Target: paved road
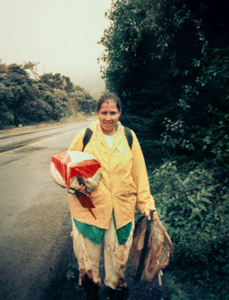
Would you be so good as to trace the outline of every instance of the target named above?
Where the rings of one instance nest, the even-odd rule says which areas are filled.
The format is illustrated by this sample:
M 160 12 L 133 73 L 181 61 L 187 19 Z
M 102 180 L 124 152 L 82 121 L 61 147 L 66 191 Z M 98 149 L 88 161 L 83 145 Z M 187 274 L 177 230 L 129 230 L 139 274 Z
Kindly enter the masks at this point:
M 52 155 L 67 149 L 70 143 L 78 131 L 86 126 L 91 122 L 83 122 L 39 130 L 8 135 L 0 135 L 0 227 L 0 300 L 46 300 L 51 285 L 58 281 L 65 267 L 72 245 L 69 235 L 71 228 L 67 192 L 53 182 L 49 174 L 50 159 Z

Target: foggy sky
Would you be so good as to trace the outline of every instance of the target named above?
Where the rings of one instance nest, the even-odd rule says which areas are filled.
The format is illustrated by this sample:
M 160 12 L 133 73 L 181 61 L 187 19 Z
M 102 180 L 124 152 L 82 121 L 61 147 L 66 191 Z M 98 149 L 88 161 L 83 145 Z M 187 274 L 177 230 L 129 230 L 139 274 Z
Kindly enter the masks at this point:
M 12 63 L 22 64 L 24 62 L 39 62 L 38 67 L 38 74 L 49 73 L 61 73 L 62 75 L 69 76 L 73 83 L 82 86 L 93 95 L 100 84 L 102 90 L 104 86 L 100 77 L 99 65 L 97 63 L 97 59 L 103 51 L 103 47 L 97 43 L 103 35 L 104 29 L 108 27 L 108 22 L 104 15 L 111 5 L 111 0 L 0 0 L 0 60 L 8 65 Z

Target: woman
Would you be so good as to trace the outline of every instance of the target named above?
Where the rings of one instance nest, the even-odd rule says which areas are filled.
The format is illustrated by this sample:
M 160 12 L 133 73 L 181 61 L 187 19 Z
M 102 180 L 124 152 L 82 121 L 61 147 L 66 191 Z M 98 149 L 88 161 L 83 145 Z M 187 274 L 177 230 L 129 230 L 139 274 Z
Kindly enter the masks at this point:
M 135 209 L 137 205 L 141 212 L 150 218 L 150 211 L 155 209 L 155 204 L 153 198 L 150 193 L 148 178 L 144 158 L 140 146 L 135 133 L 131 131 L 133 139 L 131 149 L 128 143 L 123 127 L 119 120 L 121 113 L 121 103 L 119 98 L 113 93 L 104 93 L 98 101 L 97 110 L 98 120 L 89 126 L 92 132 L 92 136 L 83 151 L 94 155 L 101 165 L 101 178 L 97 187 L 90 196 L 95 208 L 93 209 L 96 219 L 89 213 L 87 209 L 82 207 L 75 195 L 69 195 L 70 201 L 70 209 L 73 222 L 73 243 L 74 251 L 78 261 L 80 275 L 86 294 L 88 300 L 94 299 L 98 299 L 99 291 L 99 286 L 101 282 L 99 275 L 99 264 L 103 241 L 104 255 L 105 277 L 104 283 L 109 287 L 110 299 L 127 299 L 128 295 L 128 289 L 125 279 L 125 270 L 127 265 L 130 247 L 131 247 L 134 227 Z M 70 151 L 82 151 L 83 147 L 83 140 L 85 133 L 85 129 L 78 133 L 69 148 Z M 85 187 L 81 185 L 79 191 L 83 192 Z M 158 214 L 154 212 L 153 217 L 155 220 Z

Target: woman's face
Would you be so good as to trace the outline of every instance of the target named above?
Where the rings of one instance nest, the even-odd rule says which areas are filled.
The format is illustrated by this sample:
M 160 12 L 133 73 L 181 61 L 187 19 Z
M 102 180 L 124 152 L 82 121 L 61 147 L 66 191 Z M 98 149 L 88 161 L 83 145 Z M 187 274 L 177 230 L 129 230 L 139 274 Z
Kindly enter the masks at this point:
M 107 103 L 108 102 L 104 102 L 101 106 L 100 110 L 97 113 L 103 133 L 107 135 L 112 135 L 114 134 L 116 130 L 115 125 L 116 125 L 120 115 L 121 115 L 121 111 L 119 111 L 116 104 L 115 104 L 112 100 Z

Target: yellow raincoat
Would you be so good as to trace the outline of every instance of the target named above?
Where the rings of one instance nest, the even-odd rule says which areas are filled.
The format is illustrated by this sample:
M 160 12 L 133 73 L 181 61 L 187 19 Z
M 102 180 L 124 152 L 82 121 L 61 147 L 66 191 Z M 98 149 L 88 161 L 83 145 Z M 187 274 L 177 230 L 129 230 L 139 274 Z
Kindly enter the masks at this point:
M 116 225 L 116 230 L 133 221 L 135 216 L 136 204 L 142 213 L 147 213 L 151 210 L 155 209 L 155 205 L 154 200 L 150 192 L 148 177 L 144 159 L 138 140 L 134 132 L 132 130 L 133 141 L 132 150 L 128 145 L 123 126 L 118 121 L 118 129 L 115 135 L 112 149 L 110 149 L 105 137 L 100 126 L 99 120 L 89 126 L 93 133 L 89 142 L 83 151 L 94 155 L 102 166 L 101 171 L 102 176 L 99 183 L 95 190 L 91 193 L 91 199 L 95 207 L 93 211 L 96 217 L 96 220 L 85 207 L 83 208 L 75 195 L 69 194 L 70 206 L 70 211 L 73 218 L 81 222 L 101 228 L 105 229 L 109 228 L 112 211 L 114 210 Z M 83 138 L 85 133 L 85 129 L 79 132 L 69 147 L 69 151 L 82 151 L 83 145 Z

